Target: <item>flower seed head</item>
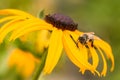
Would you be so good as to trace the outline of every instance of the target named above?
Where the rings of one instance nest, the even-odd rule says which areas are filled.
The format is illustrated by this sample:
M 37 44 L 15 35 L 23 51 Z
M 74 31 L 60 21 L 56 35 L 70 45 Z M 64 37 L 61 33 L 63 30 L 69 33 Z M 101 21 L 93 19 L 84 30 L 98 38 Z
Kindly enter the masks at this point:
M 72 19 L 68 16 L 63 15 L 63 14 L 56 13 L 51 15 L 49 14 L 50 15 L 46 15 L 45 20 L 47 22 L 51 24 L 55 27 L 59 29 L 66 30 L 68 30 L 73 31 L 77 29 L 78 24 L 74 23 Z

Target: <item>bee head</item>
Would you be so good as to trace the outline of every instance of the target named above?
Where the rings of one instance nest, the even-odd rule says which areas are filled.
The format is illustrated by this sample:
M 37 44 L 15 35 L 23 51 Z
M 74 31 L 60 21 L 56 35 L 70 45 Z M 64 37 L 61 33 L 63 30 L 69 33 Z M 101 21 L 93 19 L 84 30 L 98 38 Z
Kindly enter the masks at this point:
M 86 44 L 87 38 L 88 40 L 88 35 L 86 34 L 84 34 L 78 38 L 79 42 L 82 44 Z

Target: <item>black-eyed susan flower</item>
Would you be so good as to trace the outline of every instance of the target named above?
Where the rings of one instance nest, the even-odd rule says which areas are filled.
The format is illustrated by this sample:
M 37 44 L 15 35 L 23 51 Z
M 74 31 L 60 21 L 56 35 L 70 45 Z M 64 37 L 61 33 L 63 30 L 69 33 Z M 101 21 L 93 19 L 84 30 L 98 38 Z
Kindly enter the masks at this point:
M 8 61 L 8 66 L 10 67 L 14 67 L 15 66 L 18 73 L 19 73 L 23 76 L 27 78 L 31 76 L 33 73 L 33 72 L 35 69 L 36 64 L 38 64 L 40 62 L 39 59 L 35 58 L 30 52 L 26 52 L 19 49 L 14 49 L 10 54 Z
M 97 67 L 99 62 L 99 58 L 95 50 L 96 47 L 101 54 L 103 59 L 104 65 L 101 75 L 105 75 L 107 70 L 107 66 L 106 61 L 103 55 L 103 52 L 101 51 L 105 51 L 106 56 L 112 60 L 112 66 L 111 70 L 113 70 L 114 66 L 114 61 L 111 49 L 109 45 L 110 44 L 108 44 L 100 39 L 92 41 L 91 45 L 93 46 L 89 46 L 89 41 L 85 41 L 85 43 L 82 42 L 80 36 L 82 36 L 83 33 L 77 30 L 77 24 L 73 22 L 73 21 L 70 17 L 59 14 L 47 15 L 44 20 L 39 19 L 29 14 L 22 11 L 10 9 L 6 9 L 4 10 L 0 10 L 0 15 L 8 15 L 0 20 L 0 24 L 1 23 L 8 21 L 8 22 L 3 25 L 0 30 L 0 42 L 2 42 L 7 34 L 11 32 L 10 39 L 9 39 L 10 41 L 20 37 L 21 36 L 30 32 L 38 30 L 44 29 L 52 31 L 49 43 L 48 53 L 47 56 L 43 72 L 45 73 L 43 74 L 47 74 L 51 73 L 58 62 L 60 57 L 62 53 L 63 47 L 71 61 L 78 67 L 79 67 L 83 75 L 86 70 L 87 70 L 91 71 L 93 74 L 97 73 L 100 77 L 100 73 L 97 71 Z M 88 49 L 90 53 L 92 58 L 92 62 L 93 63 L 89 62 Z M 93 47 L 94 44 L 95 47 Z M 102 47 L 103 46 L 105 47 Z

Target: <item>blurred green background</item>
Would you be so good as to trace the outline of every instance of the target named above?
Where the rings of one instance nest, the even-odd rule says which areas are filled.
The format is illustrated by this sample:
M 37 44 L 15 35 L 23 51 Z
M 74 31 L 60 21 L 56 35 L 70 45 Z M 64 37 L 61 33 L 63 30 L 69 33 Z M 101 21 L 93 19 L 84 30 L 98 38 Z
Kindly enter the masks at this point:
M 64 61 L 64 59 L 61 59 L 61 61 L 58 66 L 62 66 L 62 68 L 56 68 L 54 72 L 49 76 L 45 79 L 48 80 L 89 80 L 119 80 L 120 78 L 120 73 L 119 68 L 120 70 L 120 64 L 119 60 L 120 56 L 120 35 L 119 37 L 120 31 L 120 0 L 0 0 L 0 9 L 4 9 L 8 8 L 19 9 L 27 12 L 30 13 L 35 16 L 38 16 L 39 11 L 43 10 L 44 9 L 46 10 L 46 14 L 48 13 L 59 12 L 68 15 L 73 18 L 73 20 L 79 24 L 79 29 L 80 31 L 89 32 L 93 32 L 104 40 L 106 41 L 112 46 L 113 52 L 115 59 L 115 68 L 113 72 L 111 72 L 109 71 L 110 67 L 107 67 L 109 68 L 106 77 L 102 77 L 98 78 L 97 76 L 94 76 L 90 73 L 89 72 L 84 75 L 81 75 L 81 73 L 79 73 L 77 68 L 67 59 L 67 61 Z M 4 62 L 5 58 L 9 56 L 5 54 L 8 47 L 9 46 L 5 44 L 1 44 L 3 45 L 0 45 L 0 73 L 4 72 L 3 66 L 7 65 Z M 110 64 L 112 64 L 108 60 L 109 66 L 111 66 Z M 70 67 L 68 69 L 68 66 L 72 66 Z M 65 78 L 63 79 L 60 78 Z M 59 70 L 60 69 L 62 70 Z M 61 77 L 62 76 L 64 77 Z

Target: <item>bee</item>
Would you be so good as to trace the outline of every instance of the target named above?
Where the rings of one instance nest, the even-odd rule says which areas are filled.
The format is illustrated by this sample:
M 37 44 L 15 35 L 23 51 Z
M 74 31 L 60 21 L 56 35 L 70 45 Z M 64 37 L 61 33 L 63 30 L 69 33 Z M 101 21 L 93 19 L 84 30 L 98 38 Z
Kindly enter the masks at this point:
M 85 45 L 88 49 L 88 45 L 87 45 L 89 41 L 91 43 L 91 47 L 95 46 L 93 45 L 94 39 L 94 34 L 96 33 L 92 32 L 88 32 L 90 33 L 83 33 L 83 34 L 79 36 L 77 43 L 77 47 L 79 42 L 83 45 Z

